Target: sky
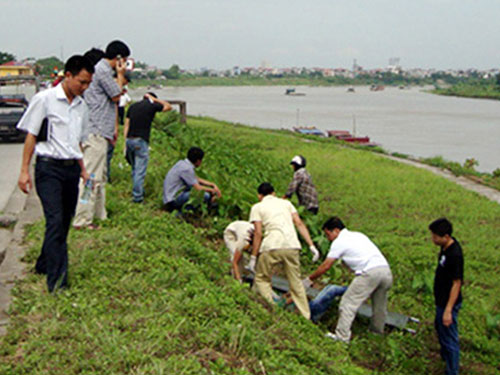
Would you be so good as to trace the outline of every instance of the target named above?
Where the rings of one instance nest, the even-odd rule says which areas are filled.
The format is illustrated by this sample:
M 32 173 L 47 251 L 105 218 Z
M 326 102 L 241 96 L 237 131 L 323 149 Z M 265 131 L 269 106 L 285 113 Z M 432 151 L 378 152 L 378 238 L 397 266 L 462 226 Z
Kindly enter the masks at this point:
M 470 68 L 487 69 L 500 67 L 500 0 L 494 0 L 200 0 L 0 0 L 0 51 L 13 53 L 18 58 L 55 56 L 66 59 L 73 54 L 82 53 L 93 47 L 105 48 L 110 41 L 117 39 L 125 41 L 130 47 L 134 58 L 165 69 L 174 64 L 189 69 L 204 67 L 218 69 L 265 65 L 273 67 L 338 67 L 351 68 L 354 60 L 365 69 L 387 66 L 390 57 L 399 57 L 402 68 L 466 69 Z

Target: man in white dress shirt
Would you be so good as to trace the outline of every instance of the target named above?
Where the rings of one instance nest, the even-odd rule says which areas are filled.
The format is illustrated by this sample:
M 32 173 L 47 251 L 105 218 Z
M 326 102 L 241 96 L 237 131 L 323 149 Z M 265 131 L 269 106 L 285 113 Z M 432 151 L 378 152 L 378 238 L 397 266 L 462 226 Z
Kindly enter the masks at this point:
M 24 145 L 22 165 L 18 185 L 23 192 L 29 193 L 33 185 L 29 170 L 32 154 L 36 153 L 35 179 L 37 192 L 43 207 L 46 223 L 43 246 L 35 268 L 38 273 L 47 275 L 48 292 L 54 292 L 58 287 L 67 287 L 67 269 L 68 265 L 67 246 L 67 236 L 71 220 L 74 214 L 78 196 L 78 187 L 80 176 L 86 182 L 89 178 L 83 160 L 83 156 L 80 146 L 86 136 L 88 129 L 88 109 L 82 95 L 91 82 L 94 68 L 88 59 L 82 56 L 74 55 L 65 63 L 64 78 L 61 84 L 36 94 L 33 98 L 17 127 L 27 133 Z

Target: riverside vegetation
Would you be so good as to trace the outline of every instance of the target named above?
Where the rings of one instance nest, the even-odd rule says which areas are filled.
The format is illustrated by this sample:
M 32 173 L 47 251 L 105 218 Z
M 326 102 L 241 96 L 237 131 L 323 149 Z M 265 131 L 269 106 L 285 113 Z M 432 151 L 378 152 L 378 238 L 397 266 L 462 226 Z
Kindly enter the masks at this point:
M 321 72 L 315 72 L 296 74 L 257 76 L 243 73 L 235 76 L 209 76 L 207 75 L 197 76 L 187 73 L 179 74 L 172 76 L 165 71 L 164 77 L 168 80 L 158 78 L 154 73 L 149 77 L 141 77 L 132 73 L 132 82 L 131 87 L 147 86 L 156 84 L 161 85 L 168 82 L 168 86 L 269 86 L 277 85 L 285 86 L 297 86 L 301 85 L 314 86 L 362 85 L 370 85 L 374 84 L 379 85 L 404 86 L 416 85 L 420 86 L 436 84 L 439 82 L 452 85 L 458 82 L 468 82 L 470 79 L 459 79 L 443 72 L 433 74 L 429 77 L 422 78 L 412 77 L 401 74 L 397 74 L 389 72 L 380 72 L 374 75 L 361 73 L 353 77 L 336 76 L 328 77 L 323 76 Z
M 431 92 L 442 95 L 463 97 L 485 99 L 491 99 L 500 100 L 500 74 L 495 76 L 491 76 L 487 78 L 478 76 L 474 76 L 467 79 L 459 79 L 454 82 L 449 81 L 445 83 L 451 84 L 451 86 L 445 88 L 435 84 L 435 89 Z
M 464 83 L 460 83 L 447 88 L 436 88 L 431 92 L 442 95 L 463 97 L 483 99 L 491 99 L 500 100 L 500 86 L 498 83 L 494 84 Z
M 47 294 L 44 278 L 31 272 L 14 287 L 8 333 L 0 342 L 0 373 L 8 375 L 40 374 L 365 374 L 385 372 L 391 374 L 439 374 L 444 371 L 433 326 L 434 311 L 432 286 L 438 248 L 431 244 L 427 226 L 435 218 L 446 215 L 455 225 L 455 232 L 464 247 L 465 271 L 464 302 L 460 317 L 462 357 L 462 372 L 468 374 L 495 374 L 500 370 L 500 298 L 498 294 L 500 276 L 500 206 L 431 173 L 386 159 L 374 153 L 342 147 L 331 141 L 316 142 L 287 132 L 264 130 L 230 124 L 204 118 L 189 118 L 187 126 L 180 125 L 173 114 L 157 115 L 151 137 L 151 154 L 146 183 L 146 204 L 132 204 L 130 169 L 117 152 L 113 160 L 113 184 L 108 187 L 109 220 L 103 223 L 100 231 L 71 231 L 69 240 L 70 288 L 53 296 Z M 268 305 L 245 285 L 238 284 L 229 275 L 228 254 L 221 240 L 223 228 L 235 218 L 248 218 L 250 206 L 257 201 L 256 186 L 266 180 L 273 183 L 279 195 L 283 194 L 293 173 L 288 163 L 294 154 L 303 154 L 319 191 L 320 211 L 319 217 L 303 216 L 324 256 L 329 246 L 320 231 L 322 222 L 333 213 L 342 217 L 350 229 L 365 232 L 386 255 L 394 274 L 394 285 L 389 296 L 389 309 L 421 318 L 416 335 L 390 329 L 384 338 L 367 332 L 367 321 L 356 320 L 353 326 L 354 337 L 349 347 L 323 337 L 326 330 L 333 329 L 337 316 L 336 304 L 318 326 L 295 314 Z M 203 215 L 183 221 L 160 210 L 162 183 L 166 171 L 194 145 L 202 147 L 207 153 L 198 174 L 217 183 L 223 192 L 219 217 Z M 25 260 L 31 266 L 39 254 L 44 224 L 40 222 L 30 228 L 27 240 L 31 247 Z M 320 282 L 346 284 L 353 278 L 343 266 L 335 265 Z M 314 269 L 309 252 L 304 249 L 301 259 L 304 275 Z

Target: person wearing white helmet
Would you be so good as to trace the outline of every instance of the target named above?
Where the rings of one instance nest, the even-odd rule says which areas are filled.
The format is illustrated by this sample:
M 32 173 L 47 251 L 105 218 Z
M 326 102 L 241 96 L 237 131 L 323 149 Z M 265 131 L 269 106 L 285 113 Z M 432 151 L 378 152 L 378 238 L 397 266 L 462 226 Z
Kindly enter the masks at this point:
M 290 199 L 296 192 L 299 204 L 303 206 L 309 211 L 315 215 L 318 213 L 319 205 L 318 200 L 318 196 L 316 188 L 312 181 L 312 178 L 305 168 L 306 166 L 306 159 L 300 155 L 295 155 L 290 162 L 294 170 L 293 178 L 289 185 L 284 197 L 285 198 Z

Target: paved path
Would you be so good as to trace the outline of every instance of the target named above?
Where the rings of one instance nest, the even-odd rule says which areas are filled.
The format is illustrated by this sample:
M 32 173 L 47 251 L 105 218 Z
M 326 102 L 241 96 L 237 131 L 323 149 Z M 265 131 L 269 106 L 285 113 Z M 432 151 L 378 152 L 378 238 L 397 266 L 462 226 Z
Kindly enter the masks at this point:
M 17 186 L 17 182 L 21 165 L 23 144 L 21 143 L 13 143 L 5 144 L 0 144 L 0 212 L 4 211 L 6 205 L 10 197 L 16 188 Z

